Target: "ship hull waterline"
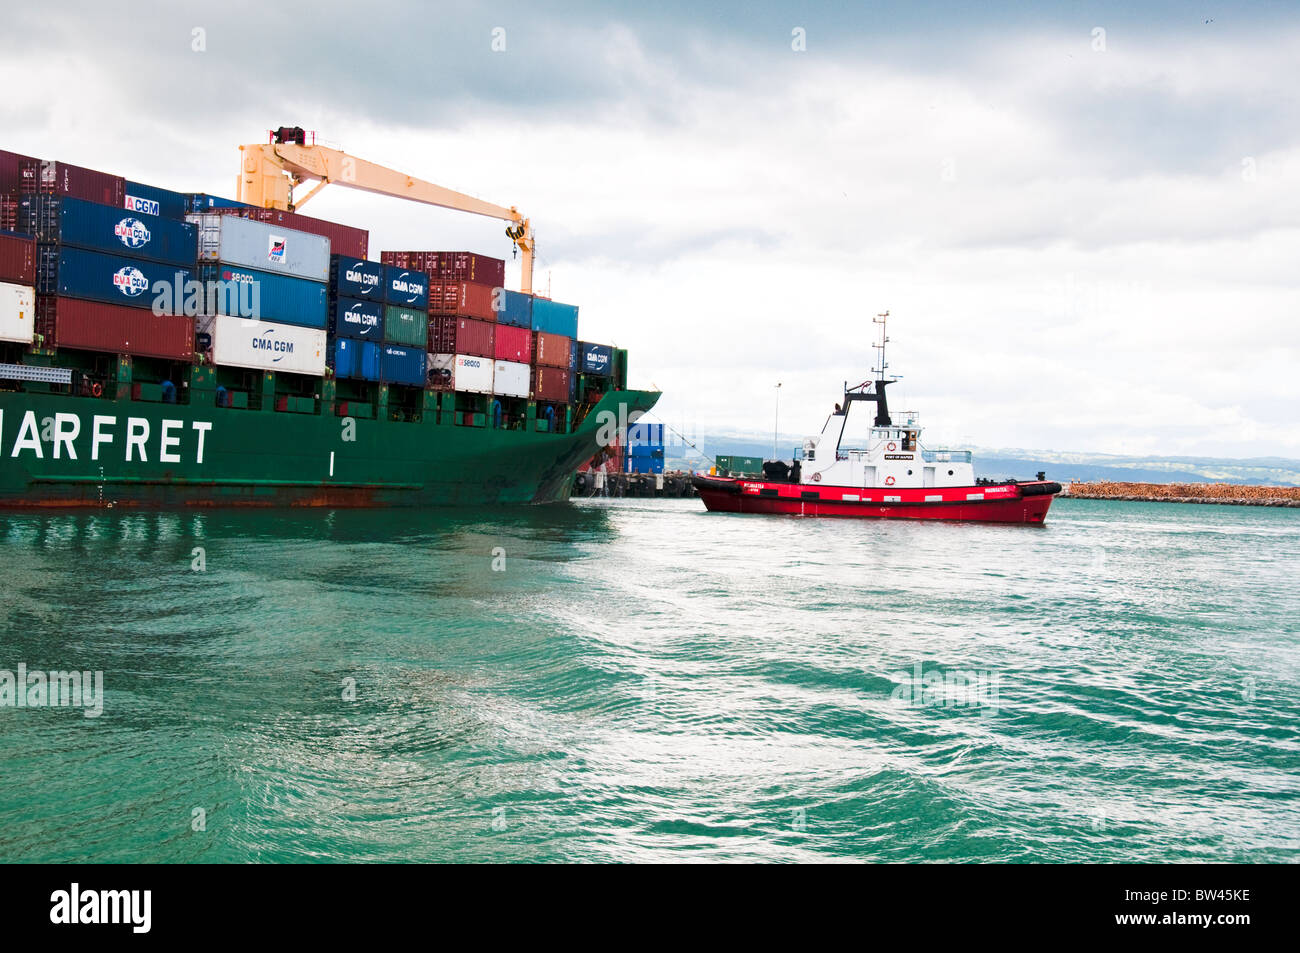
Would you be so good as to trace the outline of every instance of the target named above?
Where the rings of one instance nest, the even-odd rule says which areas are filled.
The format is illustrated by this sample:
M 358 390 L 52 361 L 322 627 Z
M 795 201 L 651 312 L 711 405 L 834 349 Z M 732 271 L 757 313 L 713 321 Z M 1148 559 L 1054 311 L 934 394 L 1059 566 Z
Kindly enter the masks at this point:
M 571 434 L 435 424 L 431 410 L 422 421 L 385 420 L 19 392 L 0 392 L 0 508 L 260 506 L 360 507 L 547 503 L 568 500 L 577 467 L 597 453 L 609 435 L 610 421 L 630 422 L 656 404 L 659 392 L 627 390 L 606 394 Z
M 1042 524 L 1060 485 L 1049 481 L 1031 481 L 1009 484 L 932 488 L 858 488 L 779 483 L 739 478 L 695 477 L 692 482 L 708 510 L 718 512 L 816 517 L 896 519 Z

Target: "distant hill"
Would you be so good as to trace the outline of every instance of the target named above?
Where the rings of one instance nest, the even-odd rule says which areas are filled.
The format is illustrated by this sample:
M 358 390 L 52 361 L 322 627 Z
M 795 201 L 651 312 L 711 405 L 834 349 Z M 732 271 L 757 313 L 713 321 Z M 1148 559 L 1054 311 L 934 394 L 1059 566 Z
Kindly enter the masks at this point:
M 1050 479 L 1065 482 L 1072 480 L 1165 483 L 1173 482 L 1192 483 L 1224 482 L 1251 485 L 1281 485 L 1300 486 L 1300 460 L 1277 457 L 1245 458 L 1241 459 L 1185 456 L 1147 456 L 974 447 L 976 472 L 981 477 L 1030 479 L 1043 470 Z M 764 440 L 753 435 L 720 433 L 701 436 L 695 441 L 702 450 L 711 454 L 739 454 L 771 458 L 773 446 L 771 438 Z M 675 469 L 705 469 L 712 463 L 689 448 L 670 445 L 666 451 L 666 466 Z M 781 455 L 788 460 L 801 439 L 782 435 L 779 445 Z

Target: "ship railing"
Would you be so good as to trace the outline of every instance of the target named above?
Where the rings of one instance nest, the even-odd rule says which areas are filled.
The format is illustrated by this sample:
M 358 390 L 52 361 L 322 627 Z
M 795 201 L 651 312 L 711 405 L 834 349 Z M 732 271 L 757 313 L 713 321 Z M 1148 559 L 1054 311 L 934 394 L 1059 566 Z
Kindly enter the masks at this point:
M 923 461 L 930 463 L 937 462 L 972 463 L 972 451 L 938 450 L 923 450 L 922 455 Z

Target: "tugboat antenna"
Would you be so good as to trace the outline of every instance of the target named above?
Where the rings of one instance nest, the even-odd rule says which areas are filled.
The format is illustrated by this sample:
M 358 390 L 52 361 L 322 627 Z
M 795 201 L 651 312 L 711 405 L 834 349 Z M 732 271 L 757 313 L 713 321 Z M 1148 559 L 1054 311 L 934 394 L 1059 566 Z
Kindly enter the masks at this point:
M 879 325 L 879 342 L 872 345 L 878 351 L 877 366 L 875 374 L 877 380 L 885 380 L 885 371 L 889 365 L 885 359 L 885 349 L 889 339 L 886 333 L 886 328 L 889 311 L 885 311 L 873 318 L 873 323 Z

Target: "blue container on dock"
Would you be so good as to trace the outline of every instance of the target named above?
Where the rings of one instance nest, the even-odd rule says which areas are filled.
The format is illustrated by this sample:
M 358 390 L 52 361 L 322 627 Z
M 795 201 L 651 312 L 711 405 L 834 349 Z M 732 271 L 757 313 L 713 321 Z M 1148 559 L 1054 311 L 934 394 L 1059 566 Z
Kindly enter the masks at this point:
M 427 372 L 426 352 L 424 350 L 393 345 L 381 345 L 380 349 L 380 379 L 389 383 L 404 384 L 414 386 L 423 386 L 426 380 Z
M 503 309 L 497 313 L 497 323 L 531 329 L 533 296 L 503 289 L 502 301 Z
M 370 341 L 359 341 L 347 338 L 337 338 L 332 346 L 333 365 L 336 377 L 377 381 L 380 377 L 380 345 Z
M 200 266 L 200 279 L 205 282 L 220 281 L 253 286 L 258 294 L 256 317 L 265 320 L 322 329 L 326 328 L 329 315 L 327 284 L 296 277 L 220 263 Z M 232 301 L 222 294 L 213 313 L 224 314 L 239 314 Z
M 73 198 L 48 195 L 26 195 L 19 202 L 19 218 L 24 227 L 37 236 L 39 242 L 71 246 L 109 254 L 191 268 L 195 265 L 197 228 L 192 224 Z
M 629 449 L 644 448 L 648 450 L 657 448 L 661 449 L 664 445 L 664 425 L 660 423 L 636 423 L 628 426 L 626 444 Z
M 379 263 L 347 256 L 332 254 L 330 260 L 329 280 L 332 293 L 342 297 L 380 301 L 384 300 L 384 284 L 385 266 Z
M 127 181 L 125 185 L 125 208 L 129 211 L 172 219 L 183 219 L 189 208 L 189 195 L 135 182 Z
M 613 359 L 613 350 L 611 346 L 586 342 L 579 342 L 579 365 L 578 369 L 580 373 L 601 376 L 607 376 L 612 373 Z
M 202 213 L 221 208 L 244 208 L 251 209 L 257 206 L 203 193 L 187 194 L 187 212 L 192 213 Z
M 382 265 L 384 272 L 384 300 L 390 304 L 396 304 L 427 311 L 429 294 L 429 278 L 424 272 L 404 269 L 389 265 Z
M 576 338 L 578 335 L 578 307 L 541 298 L 534 298 L 532 304 L 532 330 Z
M 361 340 L 382 341 L 384 330 L 384 306 L 379 301 L 368 301 L 346 298 L 339 298 L 331 302 L 331 315 L 330 326 L 333 332 L 340 337 L 348 337 Z
M 193 275 L 191 269 L 71 247 L 41 246 L 38 256 L 37 290 L 43 294 L 64 296 L 127 306 L 152 309 L 155 299 L 155 284 L 161 282 L 168 290 L 167 300 L 169 311 L 174 298 L 171 290 L 179 283 L 182 289 Z
M 647 474 L 664 473 L 664 459 L 661 451 L 659 456 L 654 456 L 634 454 L 628 454 L 624 456 L 625 466 L 625 472 Z

